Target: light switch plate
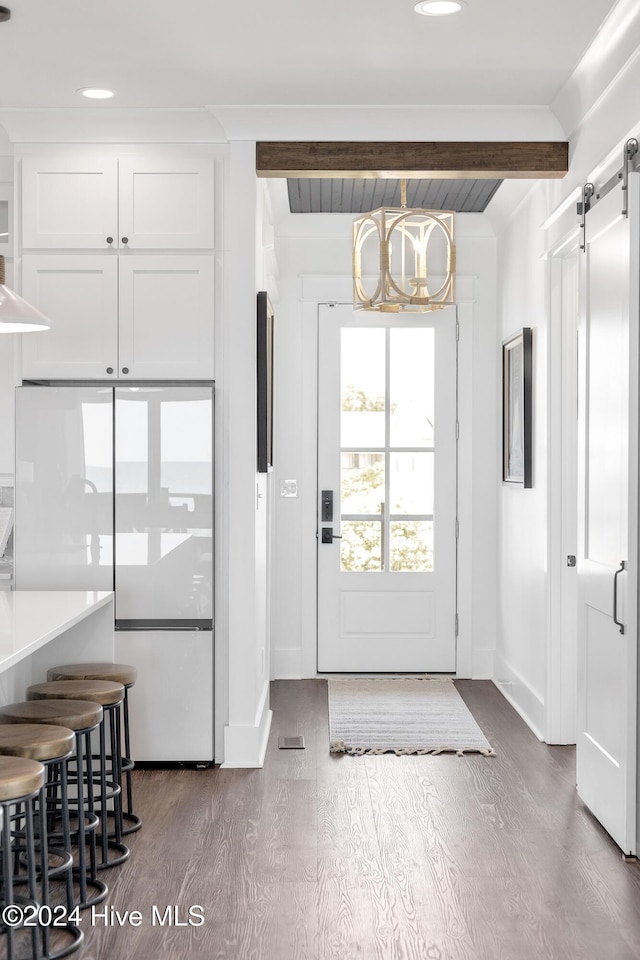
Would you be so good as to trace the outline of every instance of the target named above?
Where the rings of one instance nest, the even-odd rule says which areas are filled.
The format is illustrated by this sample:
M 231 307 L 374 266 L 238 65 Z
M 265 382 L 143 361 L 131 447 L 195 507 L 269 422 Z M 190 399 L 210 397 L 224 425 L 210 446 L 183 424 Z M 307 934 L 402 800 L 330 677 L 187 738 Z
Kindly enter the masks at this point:
M 298 481 L 295 479 L 280 479 L 280 496 L 285 498 L 296 497 L 298 496 Z

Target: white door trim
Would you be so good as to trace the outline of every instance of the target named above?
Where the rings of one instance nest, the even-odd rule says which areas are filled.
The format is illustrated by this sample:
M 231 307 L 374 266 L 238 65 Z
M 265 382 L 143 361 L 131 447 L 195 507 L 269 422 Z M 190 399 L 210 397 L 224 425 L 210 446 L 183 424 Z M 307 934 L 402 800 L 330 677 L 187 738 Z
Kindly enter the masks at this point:
M 319 305 L 329 303 L 351 303 L 352 277 L 302 275 L 301 280 L 301 303 L 302 345 L 300 359 L 304 421 L 307 426 L 300 439 L 302 464 L 300 490 L 301 530 L 301 625 L 302 647 L 299 662 L 282 663 L 281 668 L 290 676 L 316 677 L 317 571 L 316 529 L 317 525 L 317 443 L 313 425 L 317 424 L 317 334 Z M 474 492 L 472 477 L 473 367 L 473 330 L 476 276 L 457 276 L 458 321 L 460 325 L 458 369 L 459 373 L 458 410 L 460 433 L 458 448 L 458 515 L 460 523 L 458 570 L 458 605 L 459 627 L 456 676 L 463 678 L 492 679 L 493 675 L 493 647 L 474 649 L 473 624 L 473 558 L 472 511 Z M 499 405 L 496 392 L 496 416 Z
M 576 569 L 568 566 L 567 557 L 577 553 L 577 366 L 578 254 L 576 237 L 575 244 L 567 244 L 559 255 L 549 257 L 547 274 L 549 298 L 548 358 L 549 380 L 548 426 L 549 448 L 547 484 L 549 493 L 547 541 L 549 575 L 547 650 L 547 672 L 544 741 L 553 744 L 574 744 L 576 739 L 577 621 L 578 614 Z

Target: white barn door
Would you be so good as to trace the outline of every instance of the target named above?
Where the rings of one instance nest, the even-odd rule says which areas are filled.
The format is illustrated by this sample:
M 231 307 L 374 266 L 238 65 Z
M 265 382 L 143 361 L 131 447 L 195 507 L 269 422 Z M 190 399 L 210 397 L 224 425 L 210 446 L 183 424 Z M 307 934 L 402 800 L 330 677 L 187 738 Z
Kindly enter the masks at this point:
M 579 344 L 578 645 L 577 789 L 581 798 L 626 854 L 636 853 L 637 608 L 638 440 L 638 175 L 630 175 L 628 220 L 621 216 L 622 192 L 615 188 L 587 214 L 587 250 L 581 261 L 582 278 Z

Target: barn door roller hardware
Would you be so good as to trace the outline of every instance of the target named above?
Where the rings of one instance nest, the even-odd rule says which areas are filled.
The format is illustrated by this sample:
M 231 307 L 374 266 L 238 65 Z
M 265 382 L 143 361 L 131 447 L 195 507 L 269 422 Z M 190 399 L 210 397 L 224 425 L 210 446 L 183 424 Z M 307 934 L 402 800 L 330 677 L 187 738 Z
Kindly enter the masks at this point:
M 621 185 L 623 193 L 623 204 L 621 213 L 623 217 L 628 217 L 628 188 L 629 172 L 640 170 L 639 140 L 631 137 L 625 144 L 623 150 L 623 160 L 622 167 L 614 174 L 600 187 L 596 188 L 594 184 L 589 182 L 583 186 L 581 202 L 577 203 L 577 212 L 580 217 L 581 239 L 580 247 L 583 252 L 586 248 L 586 214 L 592 208 L 617 185 Z
M 582 201 L 577 205 L 579 215 L 581 215 L 580 230 L 581 228 L 581 236 L 580 249 L 586 252 L 586 215 L 591 205 L 591 200 L 595 192 L 594 183 L 588 182 L 582 187 Z
M 623 203 L 622 216 L 628 217 L 628 179 L 631 163 L 638 152 L 639 146 L 637 139 L 631 138 L 625 145 L 623 156 L 623 183 L 622 187 L 623 193 Z

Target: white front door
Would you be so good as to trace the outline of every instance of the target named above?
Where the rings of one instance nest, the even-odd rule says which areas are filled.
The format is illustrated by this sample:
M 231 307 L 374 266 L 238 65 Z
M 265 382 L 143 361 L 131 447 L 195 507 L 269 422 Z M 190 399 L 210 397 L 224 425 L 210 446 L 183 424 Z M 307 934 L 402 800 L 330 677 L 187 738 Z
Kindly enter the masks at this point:
M 638 177 L 631 176 L 629 219 L 621 218 L 622 192 L 614 189 L 587 214 L 587 252 L 582 258 L 582 303 L 579 334 L 579 408 L 578 593 L 579 604 L 577 781 L 579 795 L 625 853 L 636 853 L 636 655 L 637 633 L 636 601 L 637 563 L 637 391 L 638 363 L 637 244 L 631 241 L 632 231 L 638 232 Z
M 321 306 L 319 310 L 318 535 L 318 669 L 322 672 L 454 672 L 456 665 L 456 320 L 454 308 L 407 318 L 354 311 L 349 306 Z

